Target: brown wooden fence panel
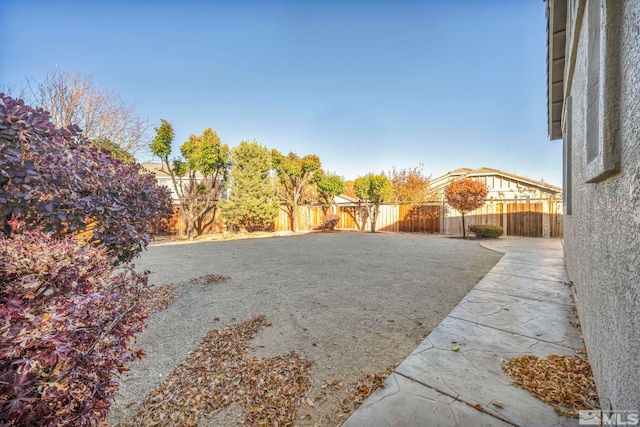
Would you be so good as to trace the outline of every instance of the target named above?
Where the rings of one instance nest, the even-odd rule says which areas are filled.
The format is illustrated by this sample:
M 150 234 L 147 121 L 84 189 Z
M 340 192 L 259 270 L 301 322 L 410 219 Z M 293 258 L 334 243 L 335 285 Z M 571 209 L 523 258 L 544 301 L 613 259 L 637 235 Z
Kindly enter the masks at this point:
M 543 207 L 542 203 L 534 203 L 528 202 L 520 203 L 516 202 L 507 204 L 507 235 L 514 236 L 543 237 Z
M 438 204 L 430 204 L 426 205 L 398 205 L 399 231 L 406 232 L 440 233 L 440 226 L 441 206 Z
M 336 228 L 340 229 L 353 230 L 358 230 L 359 226 L 356 220 L 356 207 L 350 206 L 340 206 L 337 214 L 340 218 Z
M 216 209 L 215 212 L 211 211 L 205 215 L 202 219 L 196 221 L 195 226 L 197 236 L 198 235 L 203 234 L 218 233 L 224 231 L 224 223 L 221 217 L 221 213 L 219 209 Z M 185 226 L 181 208 L 178 206 L 174 206 L 174 214 L 169 222 L 168 230 L 169 234 L 180 235 L 186 235 L 186 224 Z
M 321 206 L 307 205 L 301 205 L 303 206 L 298 206 L 297 225 L 299 231 L 306 231 L 319 229 L 323 222 L 323 218 L 325 215 Z M 281 208 L 275 222 L 274 227 L 274 231 L 290 231 L 291 229 L 289 216 L 287 210 Z M 346 212 L 342 211 L 343 207 L 336 214 L 341 218 L 336 228 L 343 228 L 343 224 L 348 223 L 353 223 L 353 219 L 349 222 L 350 215 Z M 327 215 L 332 214 L 331 208 L 327 213 Z

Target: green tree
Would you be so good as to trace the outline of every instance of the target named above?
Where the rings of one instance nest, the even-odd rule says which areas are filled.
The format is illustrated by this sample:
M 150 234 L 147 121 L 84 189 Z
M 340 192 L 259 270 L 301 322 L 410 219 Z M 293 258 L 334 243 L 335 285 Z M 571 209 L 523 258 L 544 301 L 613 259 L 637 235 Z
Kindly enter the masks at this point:
M 156 129 L 156 136 L 151 145 L 152 152 L 160 158 L 166 171 L 171 177 L 186 223 L 188 240 L 193 240 L 195 236 L 195 222 L 213 210 L 214 218 L 227 170 L 227 164 L 229 160 L 229 149 L 226 144 L 222 144 L 216 132 L 212 128 L 205 129 L 201 135 L 190 135 L 189 140 L 183 143 L 180 149 L 182 157 L 168 161 L 172 150 L 171 146 L 174 138 L 174 132 L 170 123 L 161 118 L 161 126 Z
M 342 177 L 331 173 L 326 174 L 321 171 L 316 176 L 315 181 L 319 199 L 322 205 L 323 213 L 326 215 L 328 209 L 334 202 L 334 197 L 337 195 L 343 194 L 345 190 L 345 184 Z
M 91 144 L 95 146 L 108 152 L 110 157 L 116 159 L 120 160 L 126 164 L 132 164 L 136 162 L 134 156 L 116 144 L 111 141 L 107 139 L 101 139 L 99 140 L 91 141 Z
M 371 232 L 375 234 L 375 227 L 380 205 L 389 200 L 393 197 L 393 188 L 391 183 L 384 173 L 377 175 L 371 173 L 365 176 L 357 178 L 354 183 L 354 188 L 356 196 L 361 200 L 368 211 L 368 215 L 370 219 L 371 228 Z
M 223 217 L 228 225 L 243 229 L 264 229 L 271 226 L 278 214 L 279 204 L 276 196 L 274 183 L 270 175 L 272 160 L 269 149 L 261 145 L 256 140 L 251 141 L 242 141 L 238 146 L 231 150 L 231 164 L 228 188 L 231 196 L 226 200 L 221 200 L 219 206 Z
M 485 203 L 488 190 L 486 186 L 481 182 L 468 178 L 451 182 L 445 189 L 445 199 L 449 205 L 460 212 L 462 216 L 462 227 L 463 235 L 466 239 L 465 214 L 480 207 Z
M 286 210 L 289 217 L 291 230 L 297 232 L 297 208 L 303 199 L 304 194 L 314 185 L 313 178 L 321 170 L 321 163 L 318 155 L 308 155 L 300 157 L 291 151 L 287 156 L 282 155 L 278 150 L 272 149 L 272 156 L 273 167 L 276 171 L 277 183 L 277 193 L 280 200 L 286 207 Z

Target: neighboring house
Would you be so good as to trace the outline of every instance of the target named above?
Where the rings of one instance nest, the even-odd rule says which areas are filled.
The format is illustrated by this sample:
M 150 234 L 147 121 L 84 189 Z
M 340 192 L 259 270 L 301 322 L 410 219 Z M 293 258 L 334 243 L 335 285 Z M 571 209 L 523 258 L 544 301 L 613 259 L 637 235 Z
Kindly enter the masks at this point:
M 430 186 L 439 193 L 443 192 L 445 187 L 452 181 L 468 178 L 484 183 L 489 191 L 486 199 L 506 199 L 529 198 L 538 199 L 561 198 L 562 193 L 562 189 L 556 186 L 499 170 L 485 167 L 475 169 L 461 168 L 447 173 L 430 181 Z
M 172 233 L 180 232 L 180 228 L 184 233 L 184 225 L 180 207 L 180 202 L 171 178 L 168 172 L 164 169 L 162 164 L 156 163 L 141 163 L 143 169 L 147 171 L 155 174 L 157 183 L 168 188 L 170 190 L 175 213 L 169 224 L 169 231 Z M 210 232 L 218 232 L 222 230 L 222 223 L 217 213 L 216 214 L 215 221 L 210 213 L 196 222 L 196 228 L 199 234 Z M 183 181 L 188 182 L 188 178 L 183 178 Z M 201 178 L 201 174 L 197 174 L 197 178 Z M 223 192 L 222 197 L 226 196 Z
M 141 163 L 142 167 L 147 171 L 155 174 L 158 185 L 162 185 L 168 187 L 171 193 L 172 200 L 175 205 L 179 205 L 179 199 L 174 187 L 170 174 L 165 169 L 162 164 L 156 163 Z M 198 173 L 197 172 L 196 176 L 199 183 L 203 176 Z M 188 178 L 183 178 L 183 182 L 189 182 Z M 225 198 L 225 194 L 223 192 L 223 198 Z
M 544 237 L 562 237 L 562 189 L 556 186 L 496 169 L 482 167 L 477 169 L 461 168 L 447 173 L 431 180 L 430 185 L 444 206 L 444 188 L 454 181 L 468 178 L 484 183 L 488 189 L 487 202 L 480 208 L 465 215 L 467 225 L 478 224 L 489 224 L 502 226 L 506 235 L 517 236 Z M 461 216 L 456 210 L 448 208 L 440 220 L 439 232 L 443 234 L 462 234 Z
M 627 413 L 640 413 L 640 0 L 547 0 L 548 84 L 548 126 L 550 139 L 564 139 L 564 243 L 566 267 L 572 282 L 583 335 L 603 410 L 608 411 L 622 411 L 623 422 Z
M 141 166 L 147 171 L 155 174 L 158 185 L 165 186 L 170 190 L 173 203 L 175 205 L 179 204 L 179 200 L 172 182 L 171 177 L 166 171 L 162 169 L 162 164 L 156 163 L 142 163 Z

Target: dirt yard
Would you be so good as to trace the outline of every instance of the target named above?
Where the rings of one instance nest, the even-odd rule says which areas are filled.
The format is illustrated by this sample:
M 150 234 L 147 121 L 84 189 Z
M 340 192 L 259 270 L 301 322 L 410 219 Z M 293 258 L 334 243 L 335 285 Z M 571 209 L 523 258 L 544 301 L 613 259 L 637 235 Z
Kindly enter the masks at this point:
M 427 235 L 348 232 L 328 232 L 269 238 L 194 242 L 155 242 L 135 263 L 139 270 L 152 270 L 151 282 L 155 284 L 175 283 L 180 297 L 167 308 L 151 316 L 146 330 L 139 336 L 137 344 L 148 356 L 131 365 L 131 371 L 125 375 L 108 419 L 110 426 L 125 423 L 135 414 L 148 393 L 160 385 L 164 378 L 198 346 L 209 331 L 240 323 L 263 313 L 271 326 L 263 327 L 250 343 L 252 353 L 261 358 L 273 357 L 294 351 L 311 362 L 312 386 L 309 393 L 309 406 L 299 409 L 295 426 L 339 425 L 351 414 L 340 403 L 366 375 L 383 372 L 403 361 L 429 333 L 494 265 L 502 255 L 480 247 L 479 242 Z M 231 405 L 212 418 L 201 419 L 200 426 L 233 426 L 240 417 L 240 407 Z M 189 279 L 213 274 L 231 276 L 227 281 L 207 285 L 189 284 Z

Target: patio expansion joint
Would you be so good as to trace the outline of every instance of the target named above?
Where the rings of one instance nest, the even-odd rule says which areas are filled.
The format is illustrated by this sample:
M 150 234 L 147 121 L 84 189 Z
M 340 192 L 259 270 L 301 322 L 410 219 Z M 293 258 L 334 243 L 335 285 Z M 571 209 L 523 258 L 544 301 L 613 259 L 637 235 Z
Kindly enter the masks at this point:
M 487 415 L 497 419 L 506 423 L 513 426 L 518 427 L 518 425 L 509 420 L 505 418 L 489 412 L 484 410 L 481 406 L 476 406 L 462 399 L 460 399 L 459 395 L 454 395 L 435 387 L 411 377 L 397 371 L 394 371 L 395 374 L 403 377 L 410 381 L 411 381 L 429 389 L 437 393 L 448 397 L 459 403 L 463 404 L 480 412 Z
M 468 323 L 473 325 L 480 326 L 503 332 L 508 334 L 515 335 L 542 342 L 550 344 L 564 347 L 570 350 L 575 351 L 576 349 L 565 344 L 546 340 L 542 339 L 539 337 L 534 337 L 518 333 L 482 323 L 470 321 L 466 319 L 460 318 L 450 315 L 448 317 L 455 320 Z
M 564 284 L 564 281 L 559 279 L 553 280 L 555 279 L 545 279 L 538 277 L 519 274 L 513 274 L 501 272 L 497 272 L 492 270 L 486 274 L 494 274 L 512 277 L 516 277 L 529 279 L 533 279 L 539 281 L 544 281 L 554 283 L 559 283 Z
M 493 290 L 481 289 L 474 288 L 472 291 L 483 292 L 501 295 L 509 296 L 515 298 L 520 298 L 532 301 L 538 302 L 542 302 L 546 304 L 553 304 L 566 307 L 573 307 L 574 304 L 554 301 L 550 301 L 545 299 L 538 299 L 530 297 L 520 295 L 516 295 L 506 292 L 502 292 Z

